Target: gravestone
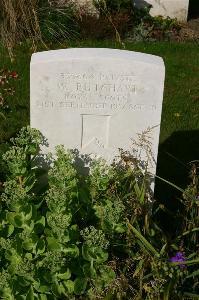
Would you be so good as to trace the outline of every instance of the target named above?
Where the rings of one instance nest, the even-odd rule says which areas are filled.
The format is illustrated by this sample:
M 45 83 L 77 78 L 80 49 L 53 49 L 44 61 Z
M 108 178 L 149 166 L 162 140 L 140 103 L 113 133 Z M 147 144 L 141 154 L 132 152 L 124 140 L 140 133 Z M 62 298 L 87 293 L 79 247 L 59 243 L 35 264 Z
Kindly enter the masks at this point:
M 137 139 L 137 134 L 150 129 L 151 149 L 154 158 L 149 167 L 151 172 L 155 174 L 158 149 L 164 83 L 165 69 L 163 61 L 160 57 L 136 52 L 114 49 L 77 48 L 42 52 L 33 54 L 31 61 L 30 93 L 31 97 L 31 126 L 40 130 L 48 140 L 50 146 L 42 151 L 52 151 L 56 145 L 61 144 L 70 149 L 77 149 L 84 154 L 94 154 L 102 157 L 111 162 L 118 153 L 118 148 L 133 151 L 132 139 Z M 140 153 L 142 159 L 146 159 L 146 154 L 143 149 Z
M 180 21 L 186 22 L 187 20 L 189 4 L 189 0 L 134 0 L 134 5 L 140 8 L 147 7 L 149 5 L 153 7 L 150 9 L 150 14 L 153 16 L 160 16 L 166 17 L 175 18 Z

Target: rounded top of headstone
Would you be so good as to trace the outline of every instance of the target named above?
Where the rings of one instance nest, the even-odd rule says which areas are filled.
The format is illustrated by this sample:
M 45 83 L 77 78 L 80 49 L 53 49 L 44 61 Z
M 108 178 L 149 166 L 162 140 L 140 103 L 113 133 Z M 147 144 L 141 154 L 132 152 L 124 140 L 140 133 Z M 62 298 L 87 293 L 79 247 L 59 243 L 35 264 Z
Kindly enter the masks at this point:
M 31 58 L 31 64 L 42 62 L 57 61 L 76 59 L 102 58 L 104 59 L 129 60 L 140 61 L 144 63 L 155 64 L 155 65 L 164 66 L 164 63 L 162 58 L 158 56 L 143 53 L 139 52 L 123 50 L 106 48 L 71 48 L 67 49 L 63 49 L 46 51 L 34 53 Z

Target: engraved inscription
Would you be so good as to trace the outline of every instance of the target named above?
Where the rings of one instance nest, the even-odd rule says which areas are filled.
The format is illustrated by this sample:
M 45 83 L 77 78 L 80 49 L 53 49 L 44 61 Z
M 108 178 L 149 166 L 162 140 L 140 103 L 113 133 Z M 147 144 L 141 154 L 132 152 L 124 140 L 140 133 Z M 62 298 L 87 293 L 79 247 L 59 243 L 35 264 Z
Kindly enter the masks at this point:
M 123 102 L 128 101 L 128 99 L 127 95 L 103 95 L 99 94 L 98 97 L 100 100 L 108 102 L 112 101 L 117 102 Z M 82 101 L 86 99 L 87 95 L 84 93 L 74 94 L 76 93 L 74 93 L 69 92 L 64 94 L 64 98 L 65 100 L 69 100 Z M 95 101 L 95 98 L 93 98 L 93 101 Z
M 83 149 L 91 147 L 94 145 L 97 147 L 104 149 L 108 147 L 109 131 L 110 120 L 111 116 L 105 115 L 101 115 L 86 114 L 82 115 L 82 125 L 81 144 L 81 148 Z
M 43 97 L 44 101 L 37 101 L 36 104 L 37 108 L 50 109 L 82 110 L 88 109 L 88 110 L 92 109 L 100 111 L 106 110 L 113 111 L 119 110 L 140 111 L 156 111 L 156 105 L 150 104 L 144 104 L 136 103 L 138 95 L 144 93 L 148 93 L 147 87 L 144 88 L 141 83 L 138 84 L 135 74 L 113 74 L 109 73 L 105 74 L 101 73 L 62 73 L 57 75 L 57 82 L 56 84 L 59 88 L 57 96 L 52 95 L 49 98 L 49 90 L 47 86 L 44 90 Z
M 58 86 L 61 90 L 71 92 L 76 92 L 95 93 L 99 93 L 103 94 L 116 93 L 120 94 L 125 93 L 136 93 L 136 85 L 134 84 L 121 84 L 103 83 L 103 84 L 88 82 L 70 82 L 64 81 L 58 83 Z
M 100 102 L 102 103 L 89 102 L 85 102 L 55 101 L 56 102 L 50 101 L 37 101 L 35 105 L 39 108 L 47 108 L 51 109 L 55 108 L 68 109 L 78 110 L 85 109 L 93 109 L 100 110 L 104 109 L 115 110 L 124 110 L 124 109 L 132 111 L 146 111 L 144 110 L 152 111 L 156 111 L 157 108 L 156 105 L 151 105 L 131 103 L 106 103 Z
M 98 81 L 105 80 L 116 81 L 133 82 L 135 77 L 135 76 L 131 71 L 131 74 L 121 74 L 105 73 L 107 74 L 101 73 L 60 73 L 60 78 L 64 79 L 65 80 L 73 80 L 71 81 L 78 80 L 94 80 Z
M 142 94 L 145 90 L 141 83 L 138 83 L 134 74 L 113 74 L 109 73 L 105 74 L 99 73 L 85 73 L 81 74 L 75 73 L 62 73 L 57 75 L 57 86 L 65 100 L 70 100 L 81 101 L 87 99 L 93 99 L 93 101 L 97 101 L 101 99 L 106 102 L 110 101 L 117 102 L 123 102 L 127 101 L 133 97 L 138 94 Z

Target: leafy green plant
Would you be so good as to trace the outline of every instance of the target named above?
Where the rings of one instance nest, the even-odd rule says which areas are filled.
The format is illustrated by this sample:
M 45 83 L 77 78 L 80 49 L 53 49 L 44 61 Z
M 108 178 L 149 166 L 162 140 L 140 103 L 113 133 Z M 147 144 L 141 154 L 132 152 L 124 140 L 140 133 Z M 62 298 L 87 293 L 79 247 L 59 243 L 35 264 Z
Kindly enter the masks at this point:
M 42 137 L 39 132 L 28 127 L 22 129 L 19 135 L 13 140 L 13 147 L 2 156 L 7 168 L 7 180 L 4 184 L 4 191 L 1 197 L 1 236 L 0 240 L 1 248 L 0 252 L 2 264 L 0 272 L 1 282 L 0 290 L 2 298 L 9 299 L 14 299 L 18 297 L 25 299 L 45 299 L 49 297 L 55 299 L 67 298 L 72 299 L 79 295 L 88 293 L 92 295 L 92 288 L 99 290 L 108 285 L 110 281 L 114 279 L 114 271 L 106 263 L 108 256 L 107 248 L 108 244 L 102 231 L 85 225 L 81 231 L 76 219 L 76 211 L 81 208 L 78 197 L 78 183 L 77 174 L 73 164 L 73 157 L 71 153 L 66 153 L 62 146 L 57 148 L 57 158 L 48 175 L 48 181 L 49 187 L 45 194 L 40 195 L 35 193 L 37 183 L 36 170 L 32 164 L 38 152 Z
M 98 10 L 102 12 L 102 14 L 105 9 L 112 12 L 121 12 L 123 10 L 129 10 L 129 9 L 133 10 L 133 1 L 129 0 L 94 0 L 94 3 Z
M 49 155 L 46 159 L 52 161 L 48 171 L 44 171 L 48 182 L 41 188 L 40 174 L 41 170 L 34 164 L 40 157 L 39 153 L 40 145 L 45 141 L 39 131 L 28 127 L 21 129 L 20 133 L 11 141 L 13 145 L 3 156 L 4 167 L 6 171 L 7 177 L 3 185 L 0 206 L 0 298 L 5 299 L 115 299 L 165 299 L 182 299 L 187 296 L 191 299 L 198 297 L 198 266 L 199 262 L 198 245 L 198 180 L 197 169 L 195 165 L 191 174 L 193 182 L 184 193 L 184 221 L 182 225 L 180 234 L 169 237 L 156 222 L 156 214 L 158 209 L 153 208 L 154 203 L 151 198 L 150 179 L 145 166 L 127 152 L 120 150 L 120 160 L 108 166 L 104 160 L 91 160 L 89 175 L 84 175 L 76 170 L 76 153 L 65 150 L 63 146 L 57 146 L 55 156 Z
M 149 225 L 149 231 L 143 230 L 138 219 L 135 224 L 128 222 L 128 228 L 136 238 L 140 249 L 136 254 L 134 259 L 138 261 L 136 265 L 136 269 L 133 277 L 138 277 L 141 283 L 139 291 L 137 295 L 141 299 L 185 299 L 189 296 L 191 300 L 199 297 L 199 287 L 196 279 L 198 275 L 199 254 L 198 251 L 198 197 L 198 182 L 197 165 L 194 164 L 191 174 L 192 182 L 188 188 L 183 193 L 183 214 L 180 235 L 174 234 L 172 238 L 163 233 L 165 232 L 155 223 Z M 152 215 L 154 222 L 157 209 Z

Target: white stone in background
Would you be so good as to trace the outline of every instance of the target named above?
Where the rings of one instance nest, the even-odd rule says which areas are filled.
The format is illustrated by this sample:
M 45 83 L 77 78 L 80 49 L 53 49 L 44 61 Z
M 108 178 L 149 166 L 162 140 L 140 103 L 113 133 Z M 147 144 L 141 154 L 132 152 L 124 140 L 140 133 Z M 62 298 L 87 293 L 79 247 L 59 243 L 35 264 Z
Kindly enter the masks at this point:
M 137 135 L 149 127 L 154 127 L 151 131 L 152 150 L 154 159 L 150 166 L 151 172 L 155 174 L 158 149 L 164 83 L 165 69 L 162 58 L 155 56 L 136 52 L 114 49 L 77 48 L 42 52 L 32 54 L 31 65 L 30 89 L 31 103 L 31 126 L 40 130 L 50 143 L 47 151 L 53 150 L 56 145 L 64 144 L 66 148 L 79 149 L 81 153 L 95 154 L 111 161 L 118 152 L 118 147 L 127 150 L 132 150 L 132 139 L 137 139 Z M 145 158 L 144 151 L 140 155 Z
M 150 10 L 150 14 L 153 16 L 158 16 L 160 15 L 164 17 L 176 18 L 180 21 L 187 22 L 189 4 L 189 0 L 132 0 L 136 7 L 143 7 L 149 4 L 153 6 Z M 93 0 L 56 0 L 60 3 L 66 3 L 72 2 L 79 7 L 80 11 L 80 13 L 82 9 L 88 13 L 95 14 L 99 15 L 93 3 Z
M 153 6 L 150 11 L 151 16 L 156 16 L 160 15 L 164 17 L 176 18 L 180 21 L 187 21 L 188 12 L 189 4 L 189 0 L 134 0 L 136 6 L 141 7 L 148 5 L 146 4 L 150 4 Z

